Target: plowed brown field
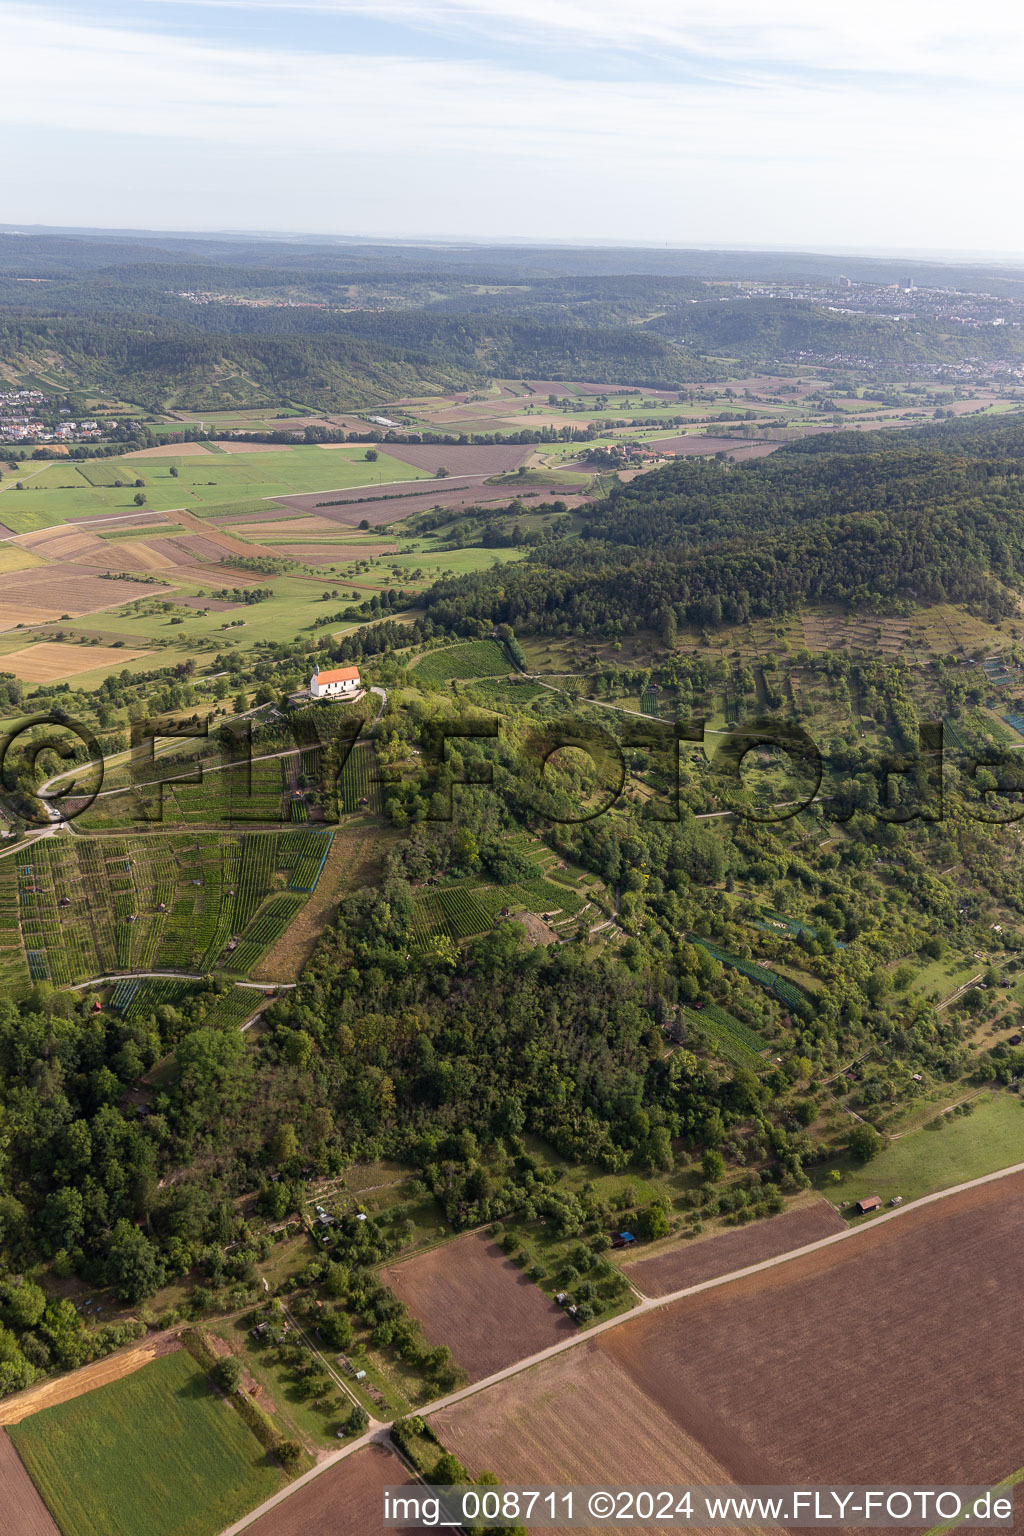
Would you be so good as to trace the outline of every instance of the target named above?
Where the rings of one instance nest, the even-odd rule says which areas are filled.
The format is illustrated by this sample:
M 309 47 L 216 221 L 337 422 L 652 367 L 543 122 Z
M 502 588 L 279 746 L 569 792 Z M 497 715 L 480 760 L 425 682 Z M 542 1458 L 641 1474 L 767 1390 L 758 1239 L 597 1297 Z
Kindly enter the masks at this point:
M 60 1536 L 59 1530 L 23 1465 L 5 1430 L 0 1430 L 0 1509 L 3 1513 L 2 1529 L 5 1536 Z
M 487 485 L 483 479 L 449 478 L 450 479 L 401 483 L 425 488 L 367 500 L 365 487 L 346 492 L 342 491 L 310 493 L 275 499 L 278 504 L 324 516 L 350 527 L 365 519 L 372 528 L 396 522 L 416 512 L 438 506 L 455 508 L 479 504 L 508 503 L 518 494 L 514 485 Z M 566 499 L 580 494 L 580 483 L 529 487 L 530 494 L 540 501 Z
M 659 1297 L 718 1276 L 732 1273 L 771 1257 L 793 1250 L 845 1229 L 846 1224 L 827 1200 L 818 1201 L 760 1222 L 636 1261 L 624 1267 L 629 1279 L 646 1296 Z
M 442 1442 L 474 1473 L 490 1470 L 506 1483 L 532 1487 L 547 1483 L 575 1483 L 617 1487 L 683 1484 L 713 1486 L 739 1481 L 732 1469 L 714 1459 L 695 1437 L 682 1433 L 674 1418 L 652 1402 L 635 1382 L 629 1365 L 610 1358 L 595 1340 L 432 1416 L 430 1423 Z M 643 1531 L 648 1536 L 679 1536 L 680 1528 L 648 1523 L 600 1527 L 603 1532 Z
M 705 455 L 723 451 L 738 458 L 759 457 L 765 456 L 782 446 L 781 442 L 746 441 L 724 437 L 704 437 L 697 435 L 683 435 L 676 437 L 651 440 L 644 445 L 651 450 L 680 456 Z
M 600 1337 L 598 1347 L 618 1362 L 659 1409 L 747 1481 L 771 1483 L 900 1483 L 920 1486 L 986 1484 L 1024 1466 L 1024 1354 L 1015 1344 L 1024 1298 L 1019 1236 L 1024 1218 L 1024 1175 L 1018 1173 L 921 1207 L 853 1238 L 638 1318 Z
M 373 1445 L 363 1448 L 315 1478 L 247 1528 L 251 1536 L 375 1536 L 382 1531 L 383 1488 L 413 1483 L 404 1466 L 386 1447 Z M 388 1528 L 398 1536 L 413 1536 L 413 1528 Z
M 0 575 L 0 630 L 10 629 L 19 623 L 28 624 L 58 619 L 65 615 L 73 617 L 114 607 L 140 597 L 164 595 L 166 588 L 107 578 L 82 567 L 63 569 L 53 566 L 41 566 L 32 569 Z
M 577 1330 L 574 1325 L 550 1299 L 519 1270 L 490 1239 L 474 1234 L 415 1258 L 381 1270 L 381 1277 L 421 1321 L 426 1335 L 433 1345 L 449 1345 L 456 1360 L 475 1381 L 560 1341 Z
M 424 470 L 435 471 L 440 466 L 446 467 L 452 476 L 479 475 L 491 475 L 508 472 L 517 468 L 534 450 L 533 445 L 469 445 L 393 444 L 389 443 L 383 446 L 389 456 Z

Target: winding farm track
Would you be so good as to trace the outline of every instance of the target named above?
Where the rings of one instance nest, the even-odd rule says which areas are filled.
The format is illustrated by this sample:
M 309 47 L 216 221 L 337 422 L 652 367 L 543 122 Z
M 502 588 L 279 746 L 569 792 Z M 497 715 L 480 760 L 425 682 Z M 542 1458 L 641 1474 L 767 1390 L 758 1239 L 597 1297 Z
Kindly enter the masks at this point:
M 1024 1161 L 1008 1167 L 924 1197 L 911 1203 L 888 1211 L 870 1221 L 721 1276 L 678 1289 L 658 1298 L 645 1297 L 634 1309 L 578 1333 L 417 1410 L 418 1417 L 430 1417 L 569 1350 L 589 1343 L 596 1337 L 690 1297 L 726 1286 L 845 1242 L 854 1242 L 865 1233 L 877 1233 L 882 1226 L 910 1218 L 927 1206 L 1024 1172 Z M 222 1532 L 220 1536 L 239 1536 L 261 1516 L 293 1495 L 296 1491 L 362 1447 L 373 1442 L 388 1443 L 389 1425 L 375 1425 L 361 1438 L 333 1454 L 242 1519 Z

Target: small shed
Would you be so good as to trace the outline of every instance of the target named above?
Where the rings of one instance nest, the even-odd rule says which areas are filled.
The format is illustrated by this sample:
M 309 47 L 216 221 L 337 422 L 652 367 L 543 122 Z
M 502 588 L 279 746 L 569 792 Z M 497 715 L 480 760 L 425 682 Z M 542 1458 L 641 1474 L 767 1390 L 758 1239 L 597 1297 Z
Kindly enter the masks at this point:
M 877 1210 L 881 1208 L 882 1202 L 881 1197 L 877 1195 L 872 1195 L 861 1199 L 856 1202 L 856 1209 L 857 1213 L 863 1215 Z

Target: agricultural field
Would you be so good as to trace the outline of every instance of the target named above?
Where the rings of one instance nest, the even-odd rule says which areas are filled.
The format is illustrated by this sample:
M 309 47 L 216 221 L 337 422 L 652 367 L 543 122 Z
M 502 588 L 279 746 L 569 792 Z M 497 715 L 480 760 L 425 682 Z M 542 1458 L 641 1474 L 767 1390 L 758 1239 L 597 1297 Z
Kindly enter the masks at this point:
M 1024 1435 L 1017 1410 L 1024 1386 L 1024 1361 L 1002 1346 L 1024 1300 L 1024 1286 L 1013 1258 L 1024 1207 L 1024 1175 L 1017 1173 L 902 1213 L 822 1249 L 630 1320 L 571 1353 L 435 1415 L 431 1427 L 474 1472 L 486 1467 L 504 1480 L 592 1481 L 636 1483 L 660 1428 L 669 1459 L 658 1467 L 664 1481 L 855 1484 L 868 1464 L 879 1486 L 905 1481 L 909 1466 L 921 1485 L 992 1484 L 1024 1465 Z M 719 1474 L 701 1479 L 696 1471 L 710 1464 Z
M 228 834 L 202 831 L 36 841 L 0 864 L 0 980 L 13 987 L 45 979 L 63 985 L 129 970 L 209 971 L 217 962 L 235 972 L 247 970 L 283 934 L 315 888 L 319 873 L 310 860 L 302 876 L 308 888 L 287 888 L 302 857 L 303 839 L 321 835 L 295 830 Z M 321 846 L 329 849 L 329 833 Z
M 660 1297 L 780 1255 L 846 1229 L 846 1224 L 828 1201 L 819 1199 L 760 1221 L 683 1244 L 677 1240 L 656 1254 L 638 1259 L 622 1267 L 628 1278 L 645 1296 Z
M 0 1429 L 0 1507 L 4 1512 L 4 1536 L 61 1536 L 60 1531 L 34 1485 L 5 1430 Z
M 505 675 L 514 669 L 502 646 L 492 640 L 479 640 L 426 653 L 415 662 L 414 671 L 417 680 L 439 684 L 454 680 L 463 680 Z
M 426 1336 L 433 1345 L 449 1345 L 456 1363 L 466 1369 L 474 1381 L 576 1333 L 576 1325 L 489 1238 L 474 1234 L 381 1270 L 381 1278 L 421 1321 Z
M 693 1434 L 689 1434 L 638 1385 L 629 1364 L 616 1361 L 595 1339 L 430 1417 L 429 1424 L 443 1444 L 476 1476 L 487 1470 L 509 1484 L 577 1483 L 627 1487 L 689 1484 L 711 1486 L 738 1481 L 728 1464 L 718 1461 Z M 642 1528 L 646 1536 L 669 1536 L 680 1527 L 646 1524 Z M 636 1525 L 600 1527 L 619 1536 Z
M 184 1351 L 164 1356 L 134 1374 L 67 1403 L 41 1411 L 10 1429 L 11 1440 L 65 1536 L 204 1536 L 211 1536 L 283 1486 L 282 1474 L 269 1463 L 258 1440 Z
M 119 668 L 150 653 L 143 649 L 118 648 L 99 645 L 74 645 L 58 642 L 41 642 L 14 651 L 0 652 L 0 669 L 13 675 L 26 683 L 50 683 L 102 669 Z
M 328 1469 L 248 1527 L 251 1536 L 366 1536 L 380 1527 L 383 1488 L 411 1483 L 404 1465 L 395 1454 L 383 1446 L 373 1445 L 365 1447 Z M 411 1528 L 396 1527 L 396 1536 L 415 1536 Z
M 59 462 L 24 480 L 24 491 L 5 490 L 0 500 L 0 514 L 18 533 L 58 524 L 69 517 L 102 517 L 136 512 L 136 480 L 141 478 L 147 507 L 156 512 L 189 508 L 199 512 L 225 503 L 328 491 L 423 478 L 423 470 L 381 452 L 376 462 L 365 461 L 365 447 L 353 444 L 329 455 L 317 446 L 302 446 L 271 451 L 256 449 L 234 453 L 170 454 L 147 458 L 132 456 L 82 463 Z

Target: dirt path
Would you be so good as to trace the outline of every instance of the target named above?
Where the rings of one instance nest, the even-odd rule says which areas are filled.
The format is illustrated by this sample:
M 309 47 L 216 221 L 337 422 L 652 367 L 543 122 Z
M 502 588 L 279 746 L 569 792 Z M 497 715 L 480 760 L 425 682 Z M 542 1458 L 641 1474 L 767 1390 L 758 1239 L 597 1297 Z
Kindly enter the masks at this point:
M 44 1409 L 76 1398 L 96 1388 L 120 1379 L 161 1356 L 175 1351 L 181 1347 L 177 1331 L 168 1330 L 151 1336 L 131 1346 L 65 1375 L 39 1383 L 31 1388 L 0 1401 L 0 1425 L 15 1424 Z

